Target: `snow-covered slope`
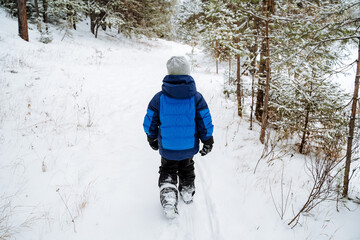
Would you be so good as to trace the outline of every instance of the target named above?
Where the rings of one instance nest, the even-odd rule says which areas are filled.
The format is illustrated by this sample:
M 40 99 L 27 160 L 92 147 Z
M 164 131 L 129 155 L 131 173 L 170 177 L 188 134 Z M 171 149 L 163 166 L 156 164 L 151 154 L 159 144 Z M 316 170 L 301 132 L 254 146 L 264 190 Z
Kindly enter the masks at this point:
M 326 202 L 314 210 L 310 216 L 304 216 L 293 230 L 286 225 L 304 203 L 311 183 L 304 169 L 304 159 L 299 154 L 269 163 L 261 161 L 255 174 L 254 169 L 264 147 L 259 144 L 257 127 L 252 131 L 248 130 L 248 120 L 237 118 L 235 102 L 222 96 L 222 76 L 213 73 L 210 59 L 198 51 L 193 75 L 198 89 L 208 102 L 213 117 L 215 145 L 213 151 L 206 157 L 195 156 L 196 172 L 196 195 L 193 205 L 179 204 L 180 217 L 174 221 L 165 220 L 161 210 L 157 182 L 160 156 L 148 146 L 142 124 L 148 103 L 153 95 L 161 89 L 161 82 L 166 73 L 165 63 L 172 55 L 190 55 L 191 48 L 181 44 L 159 40 L 128 40 L 103 33 L 96 40 L 89 32 L 84 22 L 71 38 L 66 37 L 61 41 L 63 33 L 53 30 L 54 41 L 48 45 L 38 42 L 39 34 L 34 30 L 30 31 L 30 42 L 25 42 L 17 37 L 17 19 L 10 19 L 1 9 L 0 19 L 0 42 L 0 208 L 8 217 L 0 221 L 0 228 L 7 222 L 13 239 L 75 240 L 108 239 L 192 239 L 196 240 L 221 239 L 227 240 L 250 239 L 299 239 L 332 239 L 351 240 L 360 239 L 360 207 L 350 202 L 339 203 L 339 213 L 334 202 Z M 290 200 L 282 221 L 277 213 L 274 204 L 281 203 L 280 182 L 287 192 L 290 187 Z

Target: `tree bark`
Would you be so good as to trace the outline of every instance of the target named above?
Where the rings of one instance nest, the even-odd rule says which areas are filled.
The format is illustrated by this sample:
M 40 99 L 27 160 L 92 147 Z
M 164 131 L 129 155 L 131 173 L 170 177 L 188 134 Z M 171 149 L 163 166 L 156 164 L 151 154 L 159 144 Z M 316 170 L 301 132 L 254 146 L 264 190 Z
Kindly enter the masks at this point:
M 216 58 L 216 74 L 218 74 L 219 62 L 218 58 Z
M 257 93 L 256 100 L 255 113 L 255 117 L 257 121 L 261 122 L 262 120 L 263 109 L 264 97 L 264 89 L 265 83 L 264 79 L 266 79 L 266 72 L 265 74 L 266 66 L 266 62 L 265 58 L 266 46 L 265 39 L 262 39 L 261 42 L 260 60 L 259 67 L 259 75 Z M 256 19 L 257 23 L 256 24 L 258 27 L 258 32 L 265 35 L 264 30 L 263 30 L 265 27 L 263 22 L 258 19 Z M 263 11 L 265 12 L 267 8 L 266 5 L 266 1 L 263 1 Z
M 77 16 L 77 14 L 74 9 L 74 12 L 72 16 L 72 26 L 75 31 L 77 27 L 76 25 L 77 19 L 78 21 Z
M 220 56 L 219 51 L 219 46 L 218 48 L 219 44 L 220 43 L 216 42 L 215 52 L 216 64 L 216 74 L 218 74 L 219 64 L 219 54 Z
M 271 4 L 271 0 L 267 0 L 266 24 L 265 29 L 266 53 L 265 51 L 266 61 L 266 83 L 265 90 L 264 103 L 264 107 L 262 117 L 262 122 L 260 136 L 260 140 L 262 144 L 264 144 L 265 138 L 265 134 L 267 125 L 268 113 L 268 103 L 269 99 L 270 83 L 270 70 L 271 72 L 270 65 L 270 52 L 269 45 L 270 47 L 269 38 L 269 24 L 270 18 Z
M 95 38 L 99 37 L 98 36 L 98 30 L 100 26 L 99 23 L 97 26 L 96 24 L 95 31 Z
M 238 53 L 237 58 L 237 76 L 236 80 L 237 86 L 237 94 L 238 110 L 238 116 L 242 117 L 242 101 L 241 90 L 241 86 L 240 69 L 240 56 Z
M 251 73 L 252 84 L 251 93 L 251 106 L 250 121 L 250 125 L 249 129 L 252 130 L 253 130 L 253 117 L 254 107 L 254 103 L 255 87 L 255 73 Z
M 95 35 L 95 27 L 96 15 L 94 11 L 91 11 L 90 14 L 90 27 L 91 33 Z
M 220 73 L 219 72 L 219 59 L 216 58 L 215 62 L 216 66 L 216 74 Z
M 48 31 L 48 25 L 47 27 L 48 22 L 48 18 L 47 11 L 48 5 L 47 0 L 43 0 L 43 18 L 45 25 L 45 30 Z
M 98 36 L 98 32 L 100 25 L 105 32 L 106 29 L 106 25 L 104 22 L 104 21 L 106 17 L 106 12 L 104 11 L 99 12 L 101 13 L 96 13 L 92 11 L 90 14 L 91 24 L 91 31 L 95 36 L 96 39 Z
M 41 23 L 39 9 L 38 4 L 38 0 L 34 0 L 34 4 L 36 13 L 36 17 L 37 27 L 38 31 L 41 32 Z
M 352 100 L 352 104 L 351 117 L 349 123 L 349 131 L 347 147 L 346 161 L 345 166 L 344 179 L 343 196 L 346 197 L 348 196 L 349 178 L 350 167 L 352 154 L 352 146 L 354 134 L 355 125 L 355 121 L 357 105 L 359 90 L 360 68 L 360 39 L 359 37 L 358 49 L 357 70 L 356 69 L 355 83 L 354 92 Z
M 231 56 L 229 59 L 229 78 L 228 83 L 230 86 L 231 82 Z
M 305 109 L 305 121 L 304 126 L 302 139 L 299 147 L 299 151 L 302 155 L 303 154 L 305 145 L 306 143 L 306 134 L 308 134 L 308 129 L 309 119 L 310 115 L 311 107 L 310 103 L 307 103 Z M 312 83 L 310 83 L 310 90 L 309 94 L 311 97 L 313 88 L 312 87 Z
M 308 125 L 309 121 L 309 115 L 310 111 L 309 107 L 311 106 L 307 106 L 306 108 L 305 121 L 303 132 L 303 134 L 301 142 L 299 147 L 299 151 L 302 155 L 303 154 L 304 148 L 306 141 L 306 135 L 308 131 L 307 130 Z
M 255 115 L 256 120 L 257 120 L 261 122 L 263 110 L 263 100 L 264 98 L 263 81 L 260 70 L 259 71 L 259 80 L 258 85 L 256 98 Z
M 74 28 L 72 29 L 76 30 L 76 14 L 74 8 L 69 4 L 65 7 L 67 7 L 67 13 L 68 27 L 69 29 Z
M 19 36 L 26 41 L 29 41 L 28 30 L 27 20 L 26 7 L 26 0 L 17 0 L 18 12 L 18 28 Z
M 253 119 L 254 105 L 255 87 L 255 83 L 256 65 L 256 58 L 258 49 L 257 38 L 256 36 L 254 40 L 254 44 L 251 48 L 251 55 L 252 59 L 251 64 L 251 70 L 250 70 L 252 82 L 251 93 L 251 106 L 250 121 L 250 125 L 249 129 L 252 130 L 253 128 Z

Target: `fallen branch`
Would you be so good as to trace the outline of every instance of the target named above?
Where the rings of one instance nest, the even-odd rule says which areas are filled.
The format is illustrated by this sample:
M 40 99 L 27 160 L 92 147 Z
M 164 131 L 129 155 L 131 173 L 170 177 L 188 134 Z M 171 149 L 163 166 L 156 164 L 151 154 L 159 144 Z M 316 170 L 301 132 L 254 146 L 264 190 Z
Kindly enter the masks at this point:
M 74 231 L 76 234 L 77 230 L 76 232 L 75 220 L 71 213 L 71 212 L 68 206 L 64 200 L 61 194 L 60 193 L 60 189 L 59 187 L 56 191 L 59 195 L 67 210 L 71 218 L 74 228 Z

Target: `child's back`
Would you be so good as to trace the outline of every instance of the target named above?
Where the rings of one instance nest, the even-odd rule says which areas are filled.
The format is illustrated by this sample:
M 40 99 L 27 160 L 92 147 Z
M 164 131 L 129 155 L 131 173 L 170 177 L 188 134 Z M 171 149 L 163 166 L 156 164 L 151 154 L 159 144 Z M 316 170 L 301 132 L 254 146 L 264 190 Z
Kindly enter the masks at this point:
M 179 175 L 179 191 L 185 202 L 190 203 L 195 192 L 195 188 L 194 181 L 195 177 L 193 156 L 199 151 L 199 138 L 204 144 L 204 148 L 200 151 L 201 155 L 205 155 L 211 151 L 213 143 L 213 127 L 210 113 L 207 105 L 203 97 L 196 89 L 194 80 L 190 75 L 190 68 L 188 63 L 184 57 L 173 57 L 167 62 L 168 74 L 163 80 L 162 90 L 153 97 L 149 104 L 143 125 L 150 145 L 154 150 L 159 150 L 162 159 L 159 174 L 160 172 L 159 184 L 161 195 L 161 202 L 164 208 L 177 213 L 177 178 Z

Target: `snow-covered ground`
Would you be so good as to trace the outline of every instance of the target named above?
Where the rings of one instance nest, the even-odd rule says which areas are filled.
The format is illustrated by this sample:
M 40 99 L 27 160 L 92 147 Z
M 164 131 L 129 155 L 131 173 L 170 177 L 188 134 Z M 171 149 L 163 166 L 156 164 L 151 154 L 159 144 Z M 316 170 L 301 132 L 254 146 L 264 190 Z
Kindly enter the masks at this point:
M 33 25 L 30 34 L 30 42 L 22 41 L 17 35 L 17 21 L 9 17 L 0 9 L 0 112 L 0 220 L 0 232 L 7 223 L 12 231 L 9 239 L 70 240 L 127 239 L 230 240 L 273 239 L 320 240 L 324 239 L 360 240 L 360 206 L 350 202 L 339 202 L 337 212 L 335 202 L 325 202 L 313 210 L 310 215 L 302 216 L 298 225 L 292 230 L 287 224 L 305 201 L 311 185 L 310 177 L 306 174 L 304 157 L 296 154 L 268 163 L 261 161 L 254 175 L 254 169 L 264 147 L 258 141 L 259 130 L 257 124 L 254 131 L 248 130 L 249 121 L 236 117 L 236 102 L 223 97 L 223 76 L 214 74 L 208 58 L 199 51 L 195 57 L 197 61 L 193 75 L 198 89 L 208 102 L 213 117 L 215 145 L 213 150 L 207 157 L 195 156 L 197 189 L 194 203 L 189 205 L 179 202 L 179 218 L 173 221 L 166 220 L 161 211 L 157 181 L 160 156 L 148 146 L 142 124 L 148 103 L 153 95 L 161 89 L 161 82 L 166 73 L 165 63 L 172 55 L 187 55 L 192 51 L 189 46 L 158 40 L 128 40 L 102 32 L 96 40 L 83 22 L 73 36 L 62 39 L 62 34 L 52 28 L 54 40 L 49 44 L 39 43 L 39 35 Z M 290 191 L 290 197 L 282 220 L 275 209 L 285 196 L 281 194 L 281 183 L 285 192 Z

